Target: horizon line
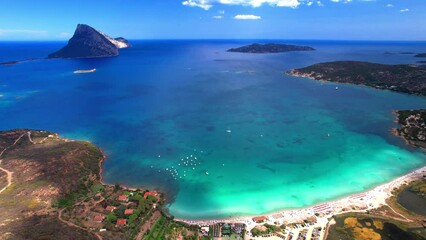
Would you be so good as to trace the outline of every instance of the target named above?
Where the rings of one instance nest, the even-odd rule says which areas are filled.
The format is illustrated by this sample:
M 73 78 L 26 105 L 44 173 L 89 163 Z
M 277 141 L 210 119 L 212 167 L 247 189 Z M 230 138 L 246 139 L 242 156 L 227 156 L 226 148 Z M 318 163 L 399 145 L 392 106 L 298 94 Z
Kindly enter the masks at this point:
M 133 41 L 195 41 L 193 40 L 200 41 L 207 41 L 211 40 L 222 41 L 247 41 L 251 40 L 264 41 L 320 41 L 327 41 L 346 42 L 350 41 L 355 42 L 426 42 L 426 39 L 422 40 L 400 40 L 378 39 L 371 40 L 367 39 L 314 39 L 281 38 L 129 38 L 126 40 Z M 4 40 L 0 39 L 0 42 L 65 42 L 70 39 L 26 39 Z

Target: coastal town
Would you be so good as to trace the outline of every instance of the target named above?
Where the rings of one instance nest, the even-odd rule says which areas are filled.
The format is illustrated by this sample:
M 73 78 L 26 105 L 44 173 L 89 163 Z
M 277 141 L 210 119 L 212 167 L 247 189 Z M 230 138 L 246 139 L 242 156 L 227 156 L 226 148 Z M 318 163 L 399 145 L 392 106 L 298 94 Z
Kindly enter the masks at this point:
M 1 180 L 0 205 L 3 215 L 0 238 L 22 236 L 26 231 L 18 231 L 6 222 L 11 218 L 28 220 L 28 216 L 44 216 L 50 222 L 59 221 L 76 234 L 89 234 L 88 239 L 191 239 L 195 240 L 218 239 L 259 239 L 314 240 L 335 239 L 334 235 L 340 233 L 336 229 L 354 230 L 349 235 L 360 234 L 355 230 L 366 224 L 368 230 L 369 219 L 377 225 L 377 229 L 370 229 L 368 234 L 377 234 L 390 224 L 402 225 L 405 230 L 398 228 L 402 234 L 417 234 L 415 236 L 426 236 L 426 219 L 418 209 L 407 210 L 399 198 L 400 193 L 411 187 L 421 196 L 425 195 L 426 183 L 426 166 L 367 191 L 361 192 L 337 200 L 321 203 L 307 208 L 286 210 L 261 216 L 253 216 L 211 220 L 198 220 L 176 219 L 165 210 L 166 196 L 161 192 L 123 187 L 117 184 L 111 185 L 102 182 L 102 164 L 105 158 L 102 152 L 90 143 L 60 138 L 57 134 L 44 131 L 19 130 L 0 133 L 0 143 L 3 149 L 0 154 Z M 68 173 L 59 183 L 51 180 L 58 172 L 52 166 L 61 168 L 62 164 Z M 53 155 L 47 156 L 47 161 L 39 161 L 46 157 L 42 148 L 56 149 Z M 22 192 L 26 192 L 25 199 L 9 202 L 14 196 L 23 196 Z M 47 230 L 53 237 L 56 233 L 42 228 L 40 230 L 45 236 Z M 36 225 L 41 220 L 31 219 Z M 26 201 L 28 197 L 32 199 L 30 204 Z M 27 213 L 22 216 L 19 212 Z M 73 154 L 67 155 L 70 150 Z

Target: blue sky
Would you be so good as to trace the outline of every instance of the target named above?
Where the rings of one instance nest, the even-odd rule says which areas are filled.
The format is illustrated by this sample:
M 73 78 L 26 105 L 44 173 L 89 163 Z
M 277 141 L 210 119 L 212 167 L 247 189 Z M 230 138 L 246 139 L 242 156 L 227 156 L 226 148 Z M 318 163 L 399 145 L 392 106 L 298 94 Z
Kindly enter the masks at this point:
M 258 39 L 324 39 L 347 40 L 426 40 L 426 0 L 233 0 L 75 0 L 71 1 L 47 0 L 30 1 L 26 0 L 0 0 L 0 40 L 65 40 L 71 37 L 77 23 L 86 23 L 114 37 L 121 36 L 131 39 L 241 39 L 245 38 Z

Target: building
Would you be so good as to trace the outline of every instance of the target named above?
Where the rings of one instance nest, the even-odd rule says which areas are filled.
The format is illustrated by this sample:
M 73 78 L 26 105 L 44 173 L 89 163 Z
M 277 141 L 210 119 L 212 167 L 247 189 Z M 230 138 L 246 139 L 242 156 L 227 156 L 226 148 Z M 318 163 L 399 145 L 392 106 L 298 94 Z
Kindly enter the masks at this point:
M 97 215 L 92 219 L 96 222 L 102 222 L 105 218 L 105 217 L 101 215 Z
M 261 217 L 256 217 L 252 218 L 253 221 L 258 223 L 263 222 L 269 219 L 265 216 L 259 216 Z
M 231 234 L 231 226 L 229 224 L 225 223 L 222 227 L 221 232 L 222 232 L 222 236 L 230 236 Z
M 128 201 L 128 199 L 126 195 L 121 195 L 117 197 L 117 200 L 120 201 Z
M 127 222 L 126 219 L 118 219 L 116 223 L 116 225 L 121 226 L 126 225 Z
M 116 208 L 115 206 L 108 206 L 104 209 L 109 212 L 113 212 Z
M 133 214 L 134 210 L 135 209 L 126 209 L 124 212 L 125 215 L 129 215 Z
M 203 236 L 208 236 L 209 234 L 210 229 L 209 226 L 202 226 L 200 230 Z
M 150 192 L 145 192 L 144 194 L 144 198 L 147 198 L 149 196 L 155 196 L 156 197 L 158 195 L 157 192 L 152 192 L 148 191 Z

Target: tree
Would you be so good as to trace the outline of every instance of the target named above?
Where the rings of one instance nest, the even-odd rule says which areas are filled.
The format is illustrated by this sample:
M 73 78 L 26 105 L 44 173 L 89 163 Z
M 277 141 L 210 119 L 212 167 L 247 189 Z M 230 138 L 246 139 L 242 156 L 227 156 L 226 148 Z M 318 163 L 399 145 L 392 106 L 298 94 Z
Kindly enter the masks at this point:
M 117 216 L 112 212 L 107 215 L 107 220 L 110 222 L 116 222 L 117 220 Z

